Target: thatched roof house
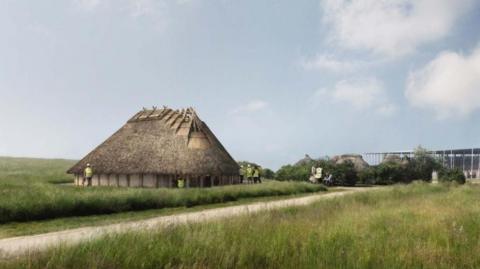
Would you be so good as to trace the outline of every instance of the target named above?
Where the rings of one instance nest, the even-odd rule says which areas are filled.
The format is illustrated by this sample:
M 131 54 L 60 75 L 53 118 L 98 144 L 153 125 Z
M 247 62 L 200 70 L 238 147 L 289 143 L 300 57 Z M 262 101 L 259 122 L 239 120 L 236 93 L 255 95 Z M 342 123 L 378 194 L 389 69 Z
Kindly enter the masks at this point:
M 305 154 L 305 157 L 295 163 L 295 167 L 296 166 L 311 165 L 315 160 L 311 158 L 308 154 Z
M 165 107 L 161 109 L 144 109 L 136 114 L 122 127 L 109 138 L 71 168 L 67 172 L 75 175 L 77 185 L 83 183 L 83 172 L 88 162 L 94 169 L 93 185 L 129 186 L 138 187 L 162 187 L 175 186 L 178 178 L 185 179 L 188 187 L 198 187 L 229 184 L 236 184 L 239 180 L 239 167 L 208 127 L 198 116 L 192 108 L 176 110 Z
M 345 154 L 343 155 L 335 156 L 331 159 L 334 163 L 339 164 L 341 164 L 347 161 L 349 161 L 353 163 L 356 171 L 362 171 L 365 169 L 369 167 L 368 163 L 364 160 L 362 156 L 357 154 Z
M 409 160 L 405 158 L 401 158 L 400 156 L 392 154 L 387 154 L 381 163 L 383 164 L 390 163 L 399 164 L 403 166 L 407 166 L 409 164 Z

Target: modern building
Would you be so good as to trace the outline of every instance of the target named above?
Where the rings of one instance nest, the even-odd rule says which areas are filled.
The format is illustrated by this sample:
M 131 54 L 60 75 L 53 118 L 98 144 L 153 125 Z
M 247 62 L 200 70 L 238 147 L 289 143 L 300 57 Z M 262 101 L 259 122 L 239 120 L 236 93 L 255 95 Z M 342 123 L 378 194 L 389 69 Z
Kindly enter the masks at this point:
M 445 167 L 452 168 L 458 168 L 462 170 L 467 178 L 480 178 L 480 148 L 465 148 L 463 149 L 455 149 L 439 150 L 427 151 L 432 156 L 442 162 Z M 408 150 L 406 151 L 380 152 L 364 153 L 363 156 L 366 161 L 371 165 L 378 165 L 388 156 L 393 156 L 406 157 L 410 158 L 414 156 L 414 150 Z

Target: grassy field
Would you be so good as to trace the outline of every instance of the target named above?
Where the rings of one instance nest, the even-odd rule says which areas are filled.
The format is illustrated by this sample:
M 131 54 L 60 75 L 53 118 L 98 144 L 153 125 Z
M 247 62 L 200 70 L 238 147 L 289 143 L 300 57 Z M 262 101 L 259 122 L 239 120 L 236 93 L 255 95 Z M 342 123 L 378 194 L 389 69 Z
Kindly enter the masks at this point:
M 226 186 L 203 189 L 194 188 L 190 189 L 154 189 L 105 187 L 83 188 L 59 184 L 58 183 L 72 182 L 71 177 L 65 174 L 66 169 L 72 165 L 75 161 L 63 160 L 51 160 L 8 158 L 0 158 L 0 223 L 21 222 L 79 216 L 85 216 L 157 209 L 181 207 L 188 207 L 229 202 L 247 198 L 288 195 L 322 191 L 326 190 L 323 186 L 297 182 L 279 182 L 271 181 L 263 184 Z
M 456 186 L 413 184 L 408 186 L 400 186 L 323 201 L 307 207 L 293 208 L 226 220 L 173 227 L 152 233 L 130 233 L 110 236 L 74 247 L 59 247 L 44 253 L 34 253 L 3 266 L 7 268 L 189 268 L 399 268 L 480 268 L 480 187 L 472 185 Z
M 83 216 L 59 218 L 25 222 L 14 222 L 0 225 L 0 239 L 18 236 L 32 235 L 69 229 L 91 226 L 97 226 L 106 225 L 130 221 L 134 221 L 143 220 L 156 217 L 185 213 L 217 208 L 271 201 L 304 197 L 312 195 L 321 195 L 318 193 L 303 193 L 278 196 L 272 196 L 248 198 L 243 198 L 236 201 L 214 204 L 202 205 L 191 207 L 180 207 L 157 209 L 152 209 L 140 211 L 133 211 L 102 215 Z M 339 188 L 333 188 L 326 192 L 322 192 L 322 194 L 345 191 L 345 189 Z

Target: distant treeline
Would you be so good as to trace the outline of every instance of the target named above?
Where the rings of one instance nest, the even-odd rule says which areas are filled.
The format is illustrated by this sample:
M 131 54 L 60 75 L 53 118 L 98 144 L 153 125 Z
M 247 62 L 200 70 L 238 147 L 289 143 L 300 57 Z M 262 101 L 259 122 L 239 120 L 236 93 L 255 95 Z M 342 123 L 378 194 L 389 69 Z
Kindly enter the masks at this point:
M 286 180 L 307 181 L 310 176 L 312 166 L 323 168 L 323 175 L 331 174 L 338 185 L 353 185 L 357 183 L 385 185 L 399 183 L 409 183 L 415 180 L 420 180 L 428 182 L 432 180 L 432 172 L 437 170 L 439 181 L 454 181 L 461 184 L 465 183 L 465 177 L 462 171 L 458 169 L 449 169 L 444 167 L 440 161 L 429 155 L 427 150 L 420 147 L 415 150 L 414 157 L 395 158 L 387 160 L 380 164 L 362 169 L 356 169 L 354 165 L 351 161 L 346 161 L 340 164 L 336 163 L 333 160 L 327 159 L 303 161 L 293 165 L 285 165 L 275 172 L 273 178 L 282 181 Z

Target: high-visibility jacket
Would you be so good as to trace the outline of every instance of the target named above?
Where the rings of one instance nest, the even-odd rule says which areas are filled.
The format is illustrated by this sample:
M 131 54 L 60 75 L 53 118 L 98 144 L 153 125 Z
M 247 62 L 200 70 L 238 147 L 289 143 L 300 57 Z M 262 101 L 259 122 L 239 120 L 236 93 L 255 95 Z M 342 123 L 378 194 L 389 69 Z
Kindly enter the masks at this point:
M 316 168 L 315 177 L 317 179 L 323 178 L 322 177 L 322 173 L 323 169 L 320 167 L 318 168 Z
M 247 167 L 246 172 L 246 176 L 248 177 L 252 177 L 253 175 L 253 169 L 251 167 Z
M 185 181 L 183 179 L 179 179 L 177 183 L 178 188 L 184 188 L 185 184 Z
M 260 170 L 257 168 L 256 167 L 253 171 L 253 177 L 260 177 Z
M 84 173 L 85 177 L 86 177 L 88 178 L 93 176 L 93 169 L 90 167 L 86 167 Z

